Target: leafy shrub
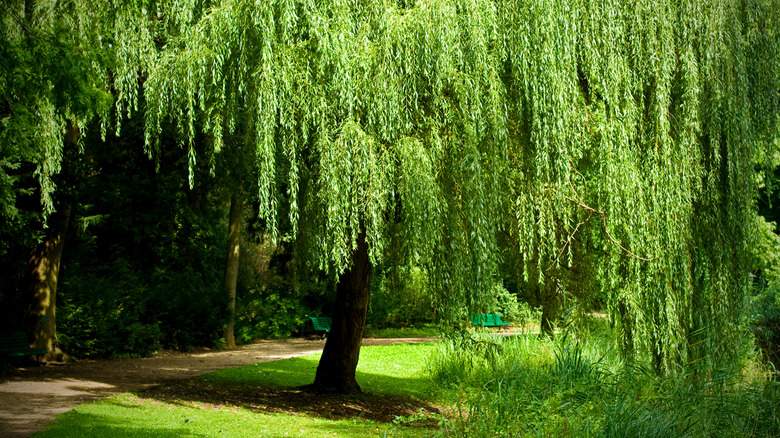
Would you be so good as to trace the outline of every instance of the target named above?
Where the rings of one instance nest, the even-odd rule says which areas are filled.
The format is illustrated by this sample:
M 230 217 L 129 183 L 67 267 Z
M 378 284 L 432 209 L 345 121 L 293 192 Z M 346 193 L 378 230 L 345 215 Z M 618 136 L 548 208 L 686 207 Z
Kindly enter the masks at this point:
M 58 302 L 58 337 L 64 351 L 75 358 L 147 356 L 162 348 L 184 348 L 194 345 L 210 345 L 213 333 L 218 332 L 222 323 L 222 314 L 213 310 L 223 308 L 221 292 L 215 277 L 190 269 L 178 271 L 160 270 L 147 280 L 125 259 L 118 257 L 101 266 L 71 266 L 69 274 L 64 277 Z
M 500 283 L 496 283 L 493 287 L 492 293 L 486 296 L 488 301 L 484 308 L 487 313 L 498 313 L 501 317 L 502 321 L 511 322 L 516 326 L 523 327 L 533 324 L 538 324 L 541 318 L 541 308 L 532 308 L 527 302 L 520 300 L 518 295 L 511 292 Z
M 162 338 L 163 334 L 158 324 L 143 324 L 139 322 L 134 322 L 126 327 L 126 338 L 125 349 L 129 352 L 143 356 L 150 356 L 162 347 Z
M 780 369 L 780 284 L 772 284 L 758 289 L 755 295 L 750 299 L 749 306 L 749 320 L 758 345 L 769 362 L 773 364 L 776 369 Z
M 776 233 L 776 226 L 774 222 L 766 222 L 762 216 L 756 216 L 756 233 L 753 248 L 755 281 L 754 292 L 748 303 L 748 320 L 756 339 L 758 345 L 769 362 L 773 364 L 776 369 L 780 368 L 780 237 Z
M 316 278 L 306 276 L 309 281 L 302 284 L 295 284 L 295 264 L 291 246 L 285 245 L 275 246 L 267 242 L 256 243 L 242 242 L 238 279 L 236 305 L 235 337 L 238 344 L 249 343 L 256 339 L 281 338 L 304 333 L 308 316 L 316 316 L 320 314 L 319 308 L 310 304 L 311 300 L 321 304 L 323 292 Z
M 494 300 L 494 303 L 490 306 L 489 311 L 492 313 L 496 313 L 500 314 L 503 320 L 509 322 L 520 322 L 521 316 L 520 305 L 518 301 L 517 296 L 511 293 L 498 282 L 494 287 L 491 296 Z
M 289 294 L 285 294 L 283 290 L 262 288 L 258 290 L 250 290 L 237 301 L 236 342 L 241 344 L 250 342 L 255 339 L 262 338 L 278 338 L 287 337 L 297 333 L 301 333 L 309 316 L 317 313 L 308 308 L 299 297 Z
M 169 348 L 183 349 L 195 346 L 212 346 L 215 335 L 221 335 L 224 320 L 225 298 L 222 286 L 221 272 L 199 271 L 185 267 L 176 272 L 166 270 L 156 273 L 152 278 L 145 294 L 140 322 L 158 322 L 163 335 L 162 342 L 164 347 Z
M 60 307 L 61 321 L 58 339 L 63 350 L 75 359 L 86 358 L 148 356 L 162 348 L 162 342 L 163 334 L 158 324 L 144 324 L 137 320 L 138 315 L 131 311 L 124 311 L 120 308 L 114 308 L 103 301 L 99 300 L 93 303 L 87 302 L 77 305 L 69 304 Z
M 135 274 L 127 261 L 117 257 L 101 268 L 85 267 L 80 265 L 72 266 L 60 285 L 58 305 L 58 339 L 63 350 L 74 358 L 98 358 L 102 357 L 143 355 L 128 348 L 128 327 L 135 324 L 134 329 L 140 330 L 139 298 L 143 293 L 140 278 Z
M 375 329 L 412 327 L 433 321 L 434 313 L 428 288 L 427 271 L 419 267 L 413 266 L 395 268 L 397 270 L 387 275 L 376 275 L 379 279 L 372 279 L 371 299 L 367 319 L 369 325 Z

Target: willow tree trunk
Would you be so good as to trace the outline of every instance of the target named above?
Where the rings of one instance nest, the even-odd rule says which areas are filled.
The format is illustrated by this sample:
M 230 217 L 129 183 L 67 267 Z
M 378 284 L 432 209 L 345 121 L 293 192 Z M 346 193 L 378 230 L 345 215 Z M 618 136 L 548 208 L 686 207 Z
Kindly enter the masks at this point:
M 50 217 L 49 228 L 43 241 L 35 245 L 32 250 L 28 262 L 27 288 L 29 300 L 29 304 L 25 320 L 25 324 L 33 348 L 43 348 L 48 350 L 49 354 L 38 357 L 40 361 L 55 360 L 62 360 L 64 355 L 57 345 L 56 338 L 56 297 L 58 278 L 65 237 L 70 219 L 72 209 L 68 205 Z
M 351 268 L 340 275 L 337 287 L 336 303 L 332 317 L 332 325 L 316 373 L 315 380 L 310 388 L 316 392 L 349 393 L 362 392 L 355 377 L 364 331 L 369 300 L 369 274 L 371 269 L 365 233 L 363 230 L 358 237 L 357 248 L 353 254 L 353 262 Z
M 240 198 L 235 194 L 231 199 L 231 204 L 229 216 L 229 230 L 226 269 L 224 288 L 227 296 L 227 323 L 225 327 L 224 338 L 228 348 L 236 348 L 234 333 L 235 321 L 235 312 L 236 290 L 239 264 L 240 244 L 240 236 L 242 217 L 243 204 Z
M 634 323 L 627 306 L 625 298 L 621 297 L 618 302 L 618 312 L 622 331 L 621 342 L 620 340 L 623 358 L 627 364 L 634 364 L 634 358 L 635 347 L 634 340 Z
M 558 287 L 557 281 L 549 278 L 544 284 L 540 286 L 542 312 L 540 326 L 540 333 L 547 336 L 552 339 L 554 336 L 554 332 L 558 317 L 560 303 Z

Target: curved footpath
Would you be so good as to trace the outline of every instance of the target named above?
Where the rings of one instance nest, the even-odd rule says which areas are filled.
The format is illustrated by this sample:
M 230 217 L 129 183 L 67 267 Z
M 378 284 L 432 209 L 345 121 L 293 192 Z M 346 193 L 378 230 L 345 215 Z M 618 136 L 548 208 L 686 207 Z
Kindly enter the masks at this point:
M 321 352 L 324 345 L 323 340 L 293 339 L 261 341 L 230 350 L 189 353 L 165 351 L 152 358 L 120 359 L 116 360 L 89 360 L 63 364 L 23 368 L 0 384 L 0 437 L 5 438 L 27 437 L 41 430 L 57 416 L 83 403 L 100 399 L 117 393 L 138 391 L 166 381 L 184 379 L 216 370 L 287 358 Z M 398 343 L 415 343 L 431 341 L 435 338 L 409 338 L 383 339 L 365 338 L 362 345 L 382 345 Z

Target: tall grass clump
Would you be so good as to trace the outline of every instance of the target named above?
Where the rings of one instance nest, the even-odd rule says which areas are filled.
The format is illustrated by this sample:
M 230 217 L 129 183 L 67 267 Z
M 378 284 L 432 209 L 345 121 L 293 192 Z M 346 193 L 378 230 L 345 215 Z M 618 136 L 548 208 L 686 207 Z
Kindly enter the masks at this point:
M 649 437 L 772 437 L 780 435 L 779 399 L 778 382 L 728 372 L 714 375 L 702 383 L 690 374 L 658 379 L 649 374 L 633 375 L 626 373 L 622 374 L 614 391 L 610 393 L 611 400 L 607 400 L 603 414 L 603 436 L 612 437 L 638 436 Z
M 445 420 L 439 434 L 446 437 L 531 437 L 535 436 L 584 437 L 751 437 L 780 436 L 779 383 L 766 379 L 766 374 L 757 361 L 747 361 L 750 367 L 706 374 L 693 369 L 660 378 L 652 372 L 648 361 L 638 358 L 632 363 L 625 363 L 616 349 L 612 330 L 605 319 L 588 318 L 574 326 L 565 327 L 554 341 L 537 335 L 499 336 L 489 333 L 469 332 L 444 341 L 430 363 L 432 379 L 448 396 L 455 407 L 453 413 Z
M 777 281 L 769 284 L 760 284 L 754 289 L 754 293 L 748 300 L 749 321 L 757 343 L 762 353 L 775 370 L 780 369 L 780 285 Z

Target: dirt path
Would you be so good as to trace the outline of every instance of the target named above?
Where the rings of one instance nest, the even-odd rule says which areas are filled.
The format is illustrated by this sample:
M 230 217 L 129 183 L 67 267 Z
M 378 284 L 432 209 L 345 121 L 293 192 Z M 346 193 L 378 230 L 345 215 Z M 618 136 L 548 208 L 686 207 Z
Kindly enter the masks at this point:
M 0 437 L 26 437 L 41 430 L 58 415 L 72 409 L 80 404 L 123 392 L 133 392 L 165 382 L 184 379 L 216 370 L 321 352 L 324 345 L 323 340 L 293 339 L 261 341 L 229 351 L 207 351 L 192 353 L 164 352 L 152 358 L 88 361 L 38 367 L 20 368 L 19 373 L 0 384 Z M 369 339 L 363 339 L 363 345 L 383 345 L 397 343 L 414 343 L 430 341 L 430 338 L 386 339 Z

